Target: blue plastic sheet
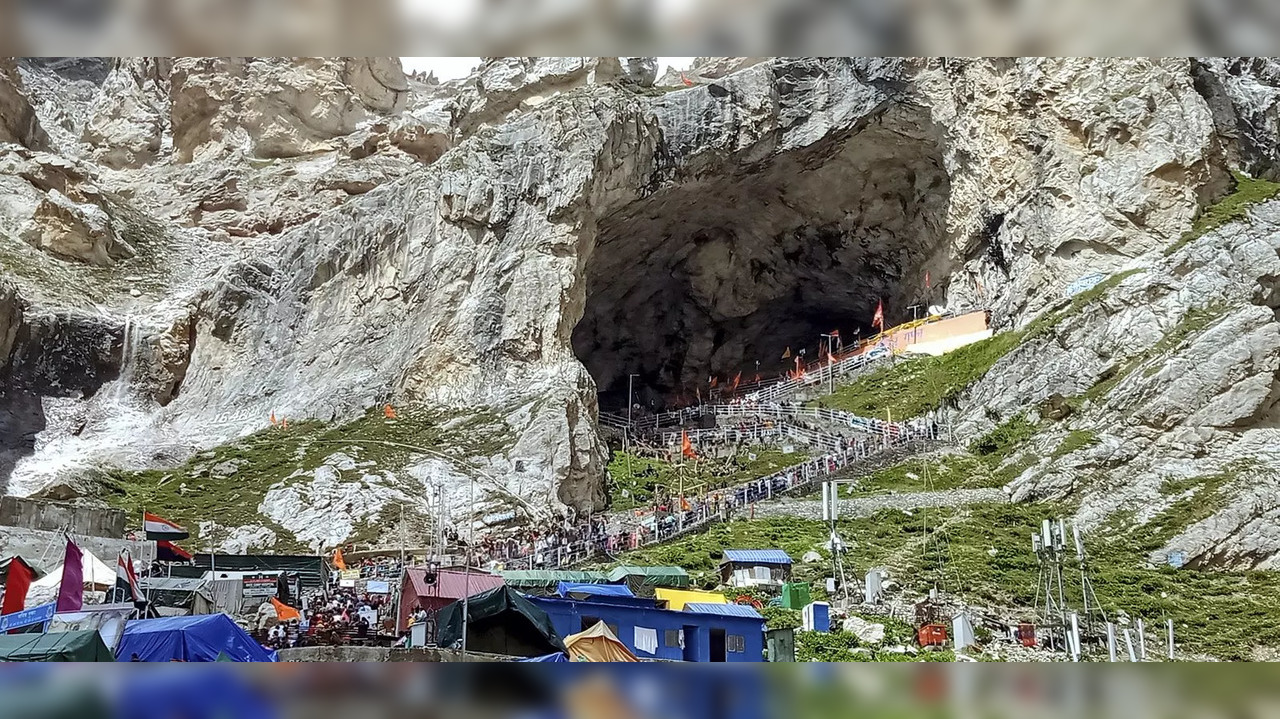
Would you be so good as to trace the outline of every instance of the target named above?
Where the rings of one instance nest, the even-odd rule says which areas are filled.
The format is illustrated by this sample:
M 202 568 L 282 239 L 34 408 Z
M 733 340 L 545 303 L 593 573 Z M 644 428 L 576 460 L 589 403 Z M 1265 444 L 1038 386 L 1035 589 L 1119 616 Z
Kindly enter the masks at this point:
M 136 655 L 137 661 L 154 662 L 184 661 L 189 662 L 214 662 L 222 652 L 236 662 L 273 662 L 277 660 L 276 653 L 267 650 L 225 614 L 172 617 L 131 621 L 127 623 L 116 651 L 116 661 L 129 662 Z
M 561 597 L 567 597 L 570 593 L 583 595 L 598 596 L 631 597 L 635 596 L 629 587 L 625 585 L 582 583 L 559 582 L 557 586 L 557 594 Z

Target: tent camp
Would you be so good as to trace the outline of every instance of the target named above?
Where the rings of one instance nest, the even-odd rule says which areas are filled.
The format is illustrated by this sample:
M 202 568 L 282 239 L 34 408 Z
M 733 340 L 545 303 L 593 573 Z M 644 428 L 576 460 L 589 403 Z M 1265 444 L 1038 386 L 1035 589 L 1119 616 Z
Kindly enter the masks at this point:
M 131 661 L 135 654 L 140 661 L 157 662 L 179 661 L 192 662 L 215 662 L 221 652 L 234 661 L 243 662 L 276 662 L 276 654 L 264 648 L 225 614 L 210 615 L 169 617 L 131 621 L 127 624 L 116 651 L 117 661 Z
M 607 578 L 604 572 L 572 570 L 536 570 L 510 570 L 499 572 L 507 585 L 522 591 L 533 593 L 552 593 L 561 582 L 584 583 L 604 583 Z
M 86 549 L 81 548 L 84 591 L 109 593 L 114 586 L 116 579 L 115 570 L 107 565 Z M 38 603 L 56 598 L 59 592 L 63 573 L 63 564 L 59 563 L 55 568 L 50 571 L 43 577 L 33 582 L 28 590 L 28 601 Z
M 113 661 L 113 656 L 95 629 L 67 632 L 0 635 L 0 662 L 96 662 Z
M 212 582 L 204 579 L 180 577 L 146 577 L 139 581 L 141 589 L 161 616 L 194 615 L 210 614 L 214 612 L 212 589 Z
M 564 641 L 570 661 L 578 662 L 635 662 L 639 661 L 613 633 L 605 622 L 601 621 L 586 630 L 566 637 Z
M 510 656 L 533 657 L 566 650 L 564 644 L 557 634 L 548 615 L 517 592 L 505 586 L 501 586 L 472 596 L 468 599 L 467 646 L 469 650 Z M 439 614 L 439 645 L 450 648 L 461 642 L 463 627 L 463 603 L 459 601 L 446 606 Z
M 608 581 L 612 583 L 625 582 L 637 596 L 651 596 L 654 587 L 687 588 L 690 583 L 690 578 L 687 572 L 681 567 L 669 566 L 647 567 L 622 565 L 614 568 L 608 575 Z

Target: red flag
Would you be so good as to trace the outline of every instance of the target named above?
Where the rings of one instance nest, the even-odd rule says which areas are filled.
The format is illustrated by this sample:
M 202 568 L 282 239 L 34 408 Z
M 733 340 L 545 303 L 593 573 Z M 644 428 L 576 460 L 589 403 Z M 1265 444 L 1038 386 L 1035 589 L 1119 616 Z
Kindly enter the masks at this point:
M 682 453 L 684 457 L 695 459 L 698 458 L 694 450 L 690 439 L 686 430 L 682 430 Z
M 681 72 L 680 75 L 682 81 L 685 86 L 693 86 L 695 83 L 686 76 L 684 72 Z
M 709 386 L 714 389 L 718 384 L 718 378 L 712 375 L 709 380 Z
M 83 604 L 83 554 L 78 547 L 68 538 L 65 552 L 61 583 L 56 603 L 56 612 L 72 612 L 81 611 Z
M 740 384 L 741 376 L 740 370 L 735 376 L 732 383 L 731 390 L 736 390 Z
M 2 607 L 0 605 L 0 615 L 6 615 L 25 610 L 25 601 L 29 588 L 35 577 L 35 571 L 20 557 L 16 556 L 9 562 Z
M 171 562 L 189 562 L 193 559 L 191 554 L 169 541 L 161 540 L 156 542 L 157 546 L 157 560 Z
M 884 329 L 884 316 L 883 301 L 880 300 L 874 315 L 872 323 L 873 327 L 878 327 L 882 332 Z

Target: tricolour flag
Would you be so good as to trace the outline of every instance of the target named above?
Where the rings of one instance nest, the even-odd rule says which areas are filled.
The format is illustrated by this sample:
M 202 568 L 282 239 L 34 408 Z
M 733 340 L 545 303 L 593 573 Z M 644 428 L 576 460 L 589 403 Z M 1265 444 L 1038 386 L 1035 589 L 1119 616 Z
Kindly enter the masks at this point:
M 128 601 L 139 603 L 145 602 L 145 597 L 140 589 L 129 551 L 125 549 L 120 554 L 117 562 L 115 587 L 119 596 Z
M 161 540 L 157 542 L 157 560 L 162 561 L 180 563 L 190 562 L 192 559 L 192 555 L 176 545 L 168 541 Z
M 161 540 L 175 541 L 188 538 L 189 534 L 187 530 L 175 523 L 150 513 L 144 513 L 144 520 L 146 539 L 154 541 Z

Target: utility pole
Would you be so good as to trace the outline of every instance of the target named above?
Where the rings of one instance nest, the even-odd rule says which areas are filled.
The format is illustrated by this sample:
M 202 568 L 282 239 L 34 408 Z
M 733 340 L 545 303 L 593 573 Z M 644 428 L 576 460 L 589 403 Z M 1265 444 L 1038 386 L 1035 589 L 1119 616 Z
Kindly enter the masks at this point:
M 469 479 L 469 489 L 470 497 L 468 517 L 469 516 L 468 546 L 464 571 L 464 587 L 461 654 L 465 661 L 467 649 L 467 639 L 469 619 L 469 599 L 470 593 L 469 580 L 474 548 L 474 540 L 475 520 L 473 515 L 475 506 L 475 495 L 474 491 L 475 485 L 474 474 L 470 474 Z
M 837 335 L 825 333 L 820 336 L 827 339 L 828 359 L 829 394 L 834 393 L 834 363 L 832 351 L 832 346 Z

